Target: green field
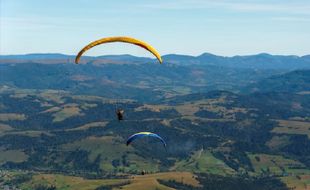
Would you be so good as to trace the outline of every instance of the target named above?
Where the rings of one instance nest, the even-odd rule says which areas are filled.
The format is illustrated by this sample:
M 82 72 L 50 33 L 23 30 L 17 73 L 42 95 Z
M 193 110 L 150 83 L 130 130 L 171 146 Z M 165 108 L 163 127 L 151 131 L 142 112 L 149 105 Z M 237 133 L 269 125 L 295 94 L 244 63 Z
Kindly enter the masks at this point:
M 171 167 L 172 170 L 183 171 L 188 171 L 200 173 L 207 173 L 223 175 L 232 174 L 236 172 L 231 168 L 227 166 L 224 162 L 214 157 L 210 151 L 205 150 L 201 149 L 201 150 L 194 152 L 191 157 L 185 160 L 178 161 L 172 169 Z
M 20 163 L 26 160 L 27 160 L 28 157 L 23 151 L 19 150 L 4 150 L 0 148 L 0 165 L 7 162 L 8 161 L 16 163 Z
M 308 135 L 309 140 L 310 138 L 310 122 L 299 121 L 285 120 L 277 120 L 279 124 L 279 127 L 274 128 L 272 132 L 280 134 L 295 134 Z
M 25 120 L 26 118 L 27 117 L 23 114 L 13 113 L 0 113 L 0 121 L 6 122 L 5 121 L 20 120 Z
M 53 118 L 53 122 L 60 122 L 71 117 L 76 116 L 82 116 L 85 114 L 81 113 L 81 109 L 77 106 L 79 105 L 73 104 L 68 104 L 70 105 L 66 104 L 68 105 L 64 105 L 60 110 L 53 114 L 54 120 Z
M 5 132 L 8 131 L 9 131 L 14 129 L 10 126 L 9 125 L 0 123 L 0 135 Z
M 295 190 L 309 190 L 310 188 L 310 175 L 298 175 L 300 176 L 295 176 L 281 177 L 281 180 L 289 187 Z
M 285 158 L 282 156 L 278 155 L 258 154 L 248 154 L 249 157 L 254 168 L 256 174 L 264 173 L 268 172 L 272 174 L 279 175 L 295 175 L 302 174 L 305 172 L 310 172 L 310 170 L 298 169 L 292 169 L 295 168 L 305 168 L 304 164 L 294 160 Z

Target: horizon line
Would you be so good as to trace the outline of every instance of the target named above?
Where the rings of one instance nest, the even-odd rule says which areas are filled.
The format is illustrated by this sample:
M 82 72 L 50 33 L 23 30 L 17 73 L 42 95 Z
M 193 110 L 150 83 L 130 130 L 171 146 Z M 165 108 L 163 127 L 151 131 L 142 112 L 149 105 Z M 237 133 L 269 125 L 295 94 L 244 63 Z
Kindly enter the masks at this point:
M 165 54 L 160 57 L 162 57 L 172 55 L 182 56 L 195 57 L 199 57 L 205 55 L 203 54 L 207 54 L 220 57 L 228 57 L 247 56 L 264 55 L 279 56 L 291 56 L 302 57 L 309 56 L 310 54 L 299 55 L 293 54 L 273 54 L 265 52 L 256 53 L 252 54 L 246 54 L 240 55 L 242 54 L 230 55 L 231 56 L 225 55 L 220 55 L 207 52 L 205 52 L 198 55 L 183 54 L 173 53 Z M 60 53 L 27 53 L 23 54 L 0 54 L 0 56 L 18 56 L 37 55 L 56 55 L 71 56 L 75 57 L 76 55 Z M 145 58 L 154 59 L 156 58 L 145 56 L 138 56 L 130 54 L 109 54 L 105 55 L 86 55 L 82 57 L 96 57 L 121 56 L 130 56 L 140 58 Z

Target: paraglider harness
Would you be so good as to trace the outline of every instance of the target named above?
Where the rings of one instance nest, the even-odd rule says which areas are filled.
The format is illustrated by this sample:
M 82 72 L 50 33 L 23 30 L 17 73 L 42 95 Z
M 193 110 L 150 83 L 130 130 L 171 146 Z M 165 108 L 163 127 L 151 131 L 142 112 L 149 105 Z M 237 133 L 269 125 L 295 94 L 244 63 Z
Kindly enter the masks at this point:
M 124 115 L 124 110 L 123 110 L 119 108 L 116 110 L 116 114 L 119 121 L 123 120 L 124 118 L 123 119 Z

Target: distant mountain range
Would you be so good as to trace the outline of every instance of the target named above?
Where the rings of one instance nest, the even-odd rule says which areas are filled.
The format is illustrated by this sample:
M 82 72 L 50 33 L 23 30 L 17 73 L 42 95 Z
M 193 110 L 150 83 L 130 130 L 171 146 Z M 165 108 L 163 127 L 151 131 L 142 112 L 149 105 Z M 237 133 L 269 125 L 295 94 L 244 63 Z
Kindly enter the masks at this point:
M 208 53 L 203 54 L 198 56 L 194 56 L 171 54 L 166 55 L 162 56 L 164 63 L 171 63 L 181 65 L 213 65 L 225 67 L 243 68 L 260 69 L 283 69 L 287 70 L 306 69 L 310 69 L 310 55 L 301 56 L 289 55 L 286 56 L 282 55 L 272 55 L 265 53 L 255 55 L 241 56 L 235 56 L 231 57 L 219 56 Z M 47 64 L 52 63 L 73 63 L 75 56 L 71 55 L 57 54 L 51 54 L 37 54 L 15 55 L 0 55 L 0 63 L 24 63 L 26 62 L 43 63 Z M 84 63 L 94 63 L 98 64 L 111 63 L 135 63 L 156 62 L 156 60 L 150 58 L 142 57 L 138 57 L 126 54 L 122 55 L 110 55 L 94 57 L 95 56 L 83 56 L 81 62 Z

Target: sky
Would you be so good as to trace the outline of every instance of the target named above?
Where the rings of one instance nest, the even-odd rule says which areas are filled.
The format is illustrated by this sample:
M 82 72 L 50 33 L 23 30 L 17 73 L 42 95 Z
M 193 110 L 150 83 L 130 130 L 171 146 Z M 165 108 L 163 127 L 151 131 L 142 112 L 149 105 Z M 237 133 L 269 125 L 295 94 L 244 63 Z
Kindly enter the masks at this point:
M 287 55 L 303 55 L 310 54 L 310 0 L 215 0 L 74 0 L 0 0 L 0 55 L 36 53 L 60 53 L 73 55 L 90 42 L 107 36 L 130 36 L 147 42 L 157 49 L 160 54 L 183 54 L 196 56 L 206 52 L 223 56 L 246 55 L 264 53 Z M 121 43 L 114 43 L 94 48 L 85 54 L 88 55 L 129 54 L 139 56 L 151 57 L 151 54 L 133 45 Z

